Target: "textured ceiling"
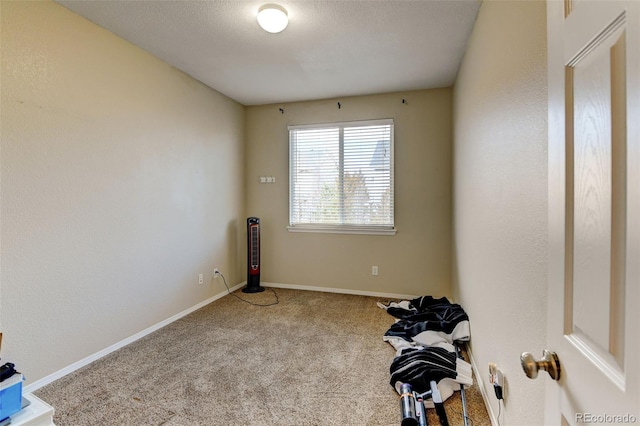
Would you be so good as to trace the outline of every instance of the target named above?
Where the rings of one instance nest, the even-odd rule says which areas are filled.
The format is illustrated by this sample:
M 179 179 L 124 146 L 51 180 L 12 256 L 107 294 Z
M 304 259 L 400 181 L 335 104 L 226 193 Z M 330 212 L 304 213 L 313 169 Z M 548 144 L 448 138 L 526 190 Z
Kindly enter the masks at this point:
M 289 26 L 280 34 L 270 34 L 260 28 L 256 20 L 258 7 L 273 0 L 144 1 L 57 0 L 57 2 L 158 57 L 227 96 L 245 105 L 253 105 L 452 86 L 480 5 L 479 0 L 350 0 L 290 0 L 277 2 L 289 11 Z

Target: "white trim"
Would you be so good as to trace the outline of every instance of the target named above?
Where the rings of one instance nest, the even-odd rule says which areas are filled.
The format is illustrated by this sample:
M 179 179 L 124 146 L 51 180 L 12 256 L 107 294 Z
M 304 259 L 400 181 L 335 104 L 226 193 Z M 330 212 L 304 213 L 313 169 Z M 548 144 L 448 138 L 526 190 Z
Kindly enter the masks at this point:
M 292 289 L 299 290 L 323 292 L 345 294 L 367 296 L 394 299 L 411 300 L 420 296 L 413 295 L 387 293 L 358 290 L 323 287 L 304 285 L 298 285 L 278 283 L 264 282 L 260 284 L 266 287 Z
M 287 229 L 289 232 L 310 233 L 322 233 L 345 234 L 374 235 L 396 235 L 397 231 L 395 228 L 373 227 L 343 226 L 312 225 L 311 225 L 298 224 L 294 226 L 288 226 Z
M 221 298 L 229 294 L 226 290 L 212 297 L 170 317 L 129 337 L 106 348 L 57 371 L 26 386 L 22 389 L 24 394 L 31 393 L 42 387 L 51 383 L 56 380 L 105 356 L 156 331 L 165 326 L 207 305 L 212 302 Z M 240 288 L 246 283 L 244 282 L 230 288 L 231 293 Z
M 466 350 L 469 357 L 470 361 L 477 384 L 486 408 L 492 425 L 499 426 L 500 424 L 493 410 L 492 406 L 489 402 L 488 395 L 484 386 L 483 375 L 479 371 L 471 350 L 468 344 L 466 346 Z M 500 404 L 500 401 L 497 403 Z
M 565 341 L 572 346 L 584 357 L 590 361 L 597 368 L 615 385 L 624 393 L 626 388 L 626 381 L 624 371 L 618 366 L 614 356 L 607 352 L 599 353 L 593 348 L 601 349 L 598 344 L 590 344 L 586 336 L 579 332 L 575 332 L 571 334 L 563 336 Z

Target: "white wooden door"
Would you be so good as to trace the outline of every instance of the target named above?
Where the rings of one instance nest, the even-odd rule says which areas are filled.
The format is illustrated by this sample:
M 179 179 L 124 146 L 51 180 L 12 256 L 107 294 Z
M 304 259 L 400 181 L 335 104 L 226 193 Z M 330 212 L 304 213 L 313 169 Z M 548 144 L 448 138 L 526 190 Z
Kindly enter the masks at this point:
M 542 372 L 537 380 L 546 379 L 545 424 L 569 424 L 598 423 L 611 424 L 640 423 L 640 90 L 640 1 L 574 0 L 549 0 L 548 5 L 549 129 L 549 231 L 548 348 L 557 353 L 561 366 L 561 378 L 557 383 Z

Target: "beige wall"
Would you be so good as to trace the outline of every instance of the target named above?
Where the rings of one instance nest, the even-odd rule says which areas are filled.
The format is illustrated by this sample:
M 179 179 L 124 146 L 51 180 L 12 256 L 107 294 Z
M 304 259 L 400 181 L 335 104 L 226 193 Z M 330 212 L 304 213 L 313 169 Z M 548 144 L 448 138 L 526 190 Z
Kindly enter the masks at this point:
M 261 217 L 262 255 L 261 281 L 288 284 L 407 295 L 449 295 L 450 284 L 451 184 L 451 89 L 431 90 L 253 107 L 247 108 L 247 141 L 246 164 L 247 215 Z M 394 118 L 395 124 L 395 206 L 397 236 L 352 235 L 288 232 L 288 125 L 373 119 Z M 258 176 L 276 176 L 276 184 L 258 184 Z M 371 276 L 372 265 L 379 266 L 379 276 Z
M 544 2 L 484 0 L 454 87 L 454 239 L 453 292 L 470 316 L 472 331 L 472 353 L 481 372 L 486 374 L 488 362 L 496 362 L 506 375 L 508 385 L 501 424 L 543 424 L 544 378 L 533 381 L 526 378 L 521 369 L 519 355 L 526 350 L 540 355 L 546 339 L 547 223 L 547 150 L 546 69 L 546 11 Z M 495 415 L 499 412 L 497 401 L 484 374 L 482 378 Z
M 209 280 L 215 266 L 221 268 L 231 285 L 242 281 L 237 253 L 242 250 L 238 227 L 244 211 L 244 108 L 130 44 L 52 2 L 2 2 L 1 111 L 1 322 L 3 334 L 2 359 L 14 361 L 31 383 L 222 292 L 222 284 Z M 199 272 L 208 277 L 202 287 L 196 282 Z

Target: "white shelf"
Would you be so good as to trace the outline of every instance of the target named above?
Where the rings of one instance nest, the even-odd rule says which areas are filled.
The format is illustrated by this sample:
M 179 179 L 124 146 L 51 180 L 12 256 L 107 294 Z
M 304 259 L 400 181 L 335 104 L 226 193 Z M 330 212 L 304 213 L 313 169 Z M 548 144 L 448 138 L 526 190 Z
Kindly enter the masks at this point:
M 55 426 L 53 422 L 54 409 L 51 406 L 32 394 L 26 394 L 22 396 L 32 403 L 12 416 L 10 416 L 11 420 L 10 426 Z

